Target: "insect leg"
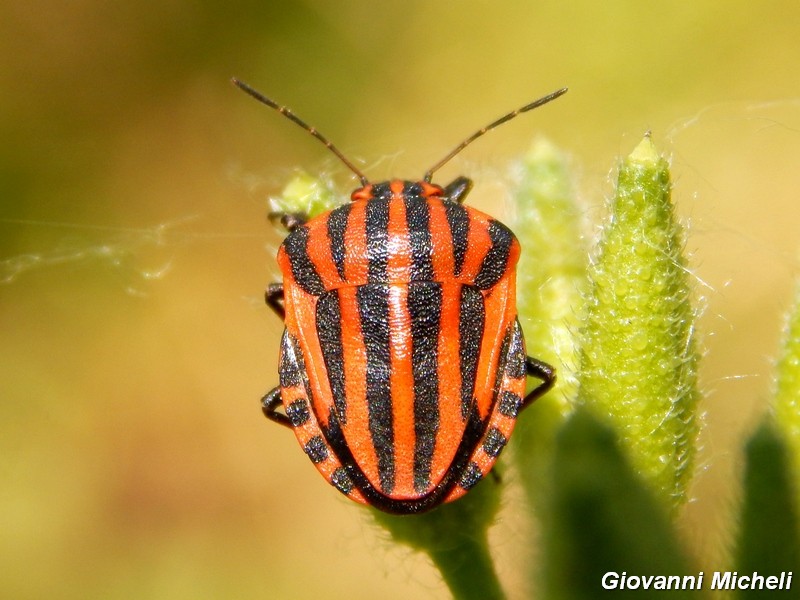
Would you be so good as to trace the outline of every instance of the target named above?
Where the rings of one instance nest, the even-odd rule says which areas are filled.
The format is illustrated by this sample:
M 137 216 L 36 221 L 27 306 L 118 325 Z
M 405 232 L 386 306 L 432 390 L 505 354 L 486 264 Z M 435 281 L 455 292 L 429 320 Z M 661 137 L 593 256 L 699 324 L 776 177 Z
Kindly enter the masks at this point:
M 538 398 L 548 391 L 554 384 L 556 380 L 555 369 L 550 365 L 537 359 L 530 357 L 526 357 L 525 365 L 527 375 L 537 378 L 543 382 L 526 395 L 520 407 L 520 411 L 525 408 Z
M 265 303 L 283 320 L 285 319 L 284 298 L 284 291 L 282 283 L 270 283 L 265 292 Z
M 473 186 L 472 181 L 466 177 L 460 176 L 454 180 L 444 188 L 445 195 L 450 201 L 462 204 Z
M 292 428 L 290 420 L 285 414 L 277 412 L 277 408 L 281 405 L 281 397 L 280 388 L 276 387 L 267 393 L 261 400 L 263 414 L 269 419 L 288 428 Z
M 269 220 L 274 223 L 278 222 L 289 232 L 291 232 L 303 225 L 308 221 L 308 215 L 301 213 L 270 212 L 268 215 Z

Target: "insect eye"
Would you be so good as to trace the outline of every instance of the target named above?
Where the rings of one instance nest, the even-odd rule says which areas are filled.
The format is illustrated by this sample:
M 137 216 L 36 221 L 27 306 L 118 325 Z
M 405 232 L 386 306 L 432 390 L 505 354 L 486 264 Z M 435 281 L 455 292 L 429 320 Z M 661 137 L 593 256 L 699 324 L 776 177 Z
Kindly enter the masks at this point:
M 372 185 L 356 189 L 351 195 L 351 201 L 369 200 L 372 196 Z
M 423 193 L 424 197 L 428 198 L 435 197 L 441 197 L 445 196 L 445 192 L 443 188 L 438 185 L 425 182 L 422 183 L 423 189 Z

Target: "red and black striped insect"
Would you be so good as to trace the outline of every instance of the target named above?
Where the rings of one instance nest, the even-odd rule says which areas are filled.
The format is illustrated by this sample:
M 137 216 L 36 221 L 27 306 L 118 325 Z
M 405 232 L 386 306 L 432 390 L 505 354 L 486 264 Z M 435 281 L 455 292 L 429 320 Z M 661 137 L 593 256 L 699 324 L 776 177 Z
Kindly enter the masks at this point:
M 265 301 L 286 322 L 280 350 L 279 385 L 262 398 L 263 413 L 270 419 L 293 429 L 300 444 L 322 475 L 349 499 L 395 514 L 421 513 L 462 496 L 489 472 L 512 432 L 519 412 L 553 386 L 554 368 L 527 355 L 515 305 L 516 265 L 521 247 L 510 229 L 490 216 L 462 204 L 473 183 L 463 176 L 444 187 L 431 183 L 433 173 L 479 136 L 519 114 L 549 102 L 567 91 L 562 89 L 508 114 L 473 134 L 427 172 L 421 181 L 394 180 L 373 184 L 322 135 L 286 109 L 234 78 L 233 83 L 259 101 L 275 109 L 319 139 L 361 180 L 361 187 L 352 193 L 350 202 L 307 221 L 303 215 L 280 215 L 289 233 L 277 254 L 284 282 L 269 285 Z M 525 396 L 526 375 L 541 381 Z

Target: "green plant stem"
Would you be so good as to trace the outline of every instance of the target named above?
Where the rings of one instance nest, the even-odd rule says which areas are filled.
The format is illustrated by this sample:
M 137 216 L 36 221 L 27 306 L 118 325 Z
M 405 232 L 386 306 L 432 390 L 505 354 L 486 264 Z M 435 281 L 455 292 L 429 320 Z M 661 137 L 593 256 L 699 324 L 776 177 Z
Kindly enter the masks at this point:
M 496 575 L 488 548 L 487 540 L 484 535 L 483 539 L 462 539 L 460 543 L 451 548 L 432 548 L 428 553 L 432 561 L 437 567 L 455 599 L 472 600 L 501 599 L 505 597 Z
M 443 505 L 430 512 L 420 515 L 396 516 L 372 510 L 373 517 L 395 540 L 427 554 L 435 564 L 456 600 L 490 600 L 506 598 L 492 563 L 488 545 L 488 530 L 499 507 L 499 484 L 490 477 L 480 483 L 463 498 L 455 502 Z
M 768 575 L 779 575 L 781 571 L 800 574 L 800 544 L 794 492 L 792 484 L 786 446 L 775 430 L 771 422 L 767 419 L 756 431 L 746 446 L 746 465 L 744 483 L 744 499 L 741 515 L 741 528 L 738 544 L 736 569 L 743 574 L 758 572 Z M 770 593 L 762 590 L 747 590 L 738 592 L 737 598 L 764 598 Z
M 601 581 L 607 572 L 656 575 L 681 575 L 691 573 L 688 564 L 681 551 L 662 504 L 657 501 L 628 463 L 617 445 L 615 433 L 585 408 L 578 408 L 559 432 L 555 449 L 550 517 L 545 523 L 545 597 L 549 600 L 588 600 L 605 596 Z M 623 591 L 624 597 L 649 598 L 655 597 L 653 590 Z M 671 590 L 670 598 L 697 598 L 698 593 L 692 590 Z

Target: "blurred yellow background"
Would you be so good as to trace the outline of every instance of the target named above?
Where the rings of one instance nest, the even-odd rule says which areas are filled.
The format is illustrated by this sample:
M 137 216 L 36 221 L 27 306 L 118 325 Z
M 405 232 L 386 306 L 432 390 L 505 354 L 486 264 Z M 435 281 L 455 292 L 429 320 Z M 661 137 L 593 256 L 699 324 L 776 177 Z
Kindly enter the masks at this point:
M 262 290 L 276 275 L 273 256 L 280 238 L 266 221 L 267 203 L 297 168 L 332 174 L 345 190 L 355 185 L 348 173 L 323 147 L 293 125 L 234 89 L 227 80 L 235 75 L 283 103 L 324 132 L 373 179 L 418 177 L 465 136 L 494 117 L 567 84 L 568 96 L 483 138 L 437 175 L 442 183 L 461 173 L 477 180 L 473 203 L 502 216 L 503 206 L 489 192 L 540 132 L 574 155 L 589 237 L 603 219 L 615 161 L 632 149 L 647 129 L 673 163 L 676 201 L 688 231 L 688 248 L 699 301 L 706 419 L 694 496 L 683 520 L 686 537 L 702 564 L 714 563 L 724 531 L 724 508 L 730 501 L 739 441 L 765 407 L 782 320 L 797 273 L 800 175 L 799 7 L 796 2 L 536 2 L 507 0 L 459 2 L 291 2 L 72 2 L 1 0 L 0 7 L 0 320 L 2 350 L 0 416 L 0 596 L 11 598 L 363 598 L 448 597 L 426 559 L 394 547 L 373 529 L 365 513 L 324 483 L 289 433 L 261 418 L 257 399 L 275 384 L 280 324 L 263 304 Z M 526 544 L 525 531 L 511 531 L 496 543 L 502 548 Z

